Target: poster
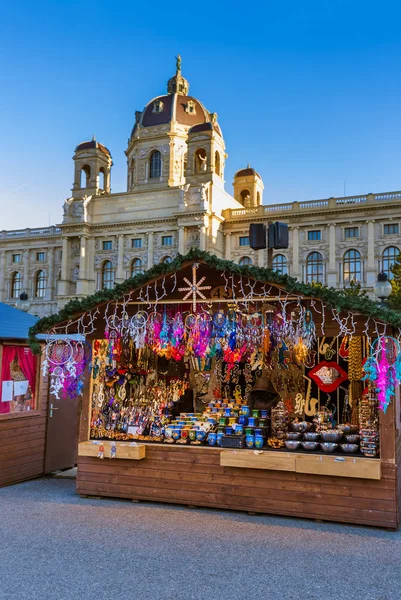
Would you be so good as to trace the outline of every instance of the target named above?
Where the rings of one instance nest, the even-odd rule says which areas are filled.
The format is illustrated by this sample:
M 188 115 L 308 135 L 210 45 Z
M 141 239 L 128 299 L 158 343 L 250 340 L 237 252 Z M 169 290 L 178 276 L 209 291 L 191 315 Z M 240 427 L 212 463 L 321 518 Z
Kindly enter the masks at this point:
M 13 383 L 15 383 L 12 380 L 8 381 L 3 381 L 2 384 L 2 402 L 11 402 L 13 399 Z
M 25 394 L 27 393 L 29 383 L 27 379 L 23 381 L 15 381 L 14 384 L 14 396 L 26 395 Z

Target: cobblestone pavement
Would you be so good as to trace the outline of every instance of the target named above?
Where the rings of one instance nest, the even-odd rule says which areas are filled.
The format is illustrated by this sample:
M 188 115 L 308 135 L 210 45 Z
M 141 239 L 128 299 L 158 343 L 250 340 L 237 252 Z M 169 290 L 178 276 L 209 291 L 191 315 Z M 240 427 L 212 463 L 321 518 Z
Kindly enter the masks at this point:
M 401 534 L 370 528 L 337 525 L 285 518 L 254 516 L 240 513 L 186 508 L 170 505 L 99 499 L 82 499 L 76 494 L 74 480 L 43 478 L 0 490 L 0 600 L 71 600 L 135 599 L 142 600 L 231 600 L 235 599 L 276 600 L 401 600 Z

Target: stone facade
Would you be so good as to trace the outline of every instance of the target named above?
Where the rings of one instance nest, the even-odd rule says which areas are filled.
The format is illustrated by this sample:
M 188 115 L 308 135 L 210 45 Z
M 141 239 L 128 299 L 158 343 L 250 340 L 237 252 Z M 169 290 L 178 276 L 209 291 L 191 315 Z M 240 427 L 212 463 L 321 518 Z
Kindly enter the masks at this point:
M 171 260 L 178 252 L 184 254 L 193 246 L 237 262 L 266 266 L 267 251 L 252 251 L 249 246 L 249 224 L 278 220 L 288 224 L 290 231 L 290 248 L 274 253 L 273 266 L 303 281 L 318 281 L 339 288 L 355 280 L 371 292 L 379 271 L 388 271 L 401 247 L 401 192 L 397 192 L 281 204 L 263 204 L 263 182 L 257 172 L 249 166 L 235 173 L 233 196 L 225 190 L 224 171 L 226 157 L 224 140 L 216 113 L 211 113 L 195 98 L 189 96 L 189 85 L 182 75 L 179 60 L 176 73 L 168 82 L 168 94 L 151 100 L 142 112 L 137 112 L 127 149 L 127 192 L 110 194 L 112 160 L 109 150 L 94 139 L 78 145 L 74 155 L 74 181 L 71 195 L 64 203 L 63 223 L 53 227 L 0 232 L 0 301 L 14 304 L 23 290 L 27 292 L 32 305 L 31 312 L 40 316 L 55 313 L 72 297 L 83 297 L 103 287 L 108 287 L 163 260 Z

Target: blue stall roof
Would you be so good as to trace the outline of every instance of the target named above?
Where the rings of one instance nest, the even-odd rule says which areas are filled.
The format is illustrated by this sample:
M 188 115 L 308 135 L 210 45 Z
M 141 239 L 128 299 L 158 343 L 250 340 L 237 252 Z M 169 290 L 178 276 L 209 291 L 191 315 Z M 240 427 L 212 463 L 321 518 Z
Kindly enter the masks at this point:
M 0 339 L 14 339 L 27 340 L 29 328 L 37 322 L 38 317 L 31 315 L 9 305 L 0 302 Z

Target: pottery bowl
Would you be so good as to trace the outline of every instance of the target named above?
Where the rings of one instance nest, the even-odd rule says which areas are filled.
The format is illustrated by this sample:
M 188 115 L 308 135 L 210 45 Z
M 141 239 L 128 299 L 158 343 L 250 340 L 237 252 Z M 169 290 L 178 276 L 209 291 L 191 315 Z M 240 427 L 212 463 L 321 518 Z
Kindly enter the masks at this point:
M 303 435 L 304 439 L 307 441 L 314 442 L 318 440 L 320 436 L 321 435 L 317 432 L 305 432 Z
M 359 445 L 357 444 L 340 444 L 340 446 L 343 452 L 349 454 L 351 454 L 357 452 L 359 448 Z
M 346 435 L 345 438 L 348 444 L 356 444 L 359 442 L 360 436 L 355 434 L 349 434 L 351 435 Z
M 342 431 L 345 434 L 354 434 L 358 432 L 358 425 L 344 424 L 342 425 L 338 425 L 338 429 Z
M 301 438 L 302 434 L 298 432 L 288 432 L 286 435 L 287 439 L 290 440 L 298 440 Z
M 285 445 L 288 450 L 297 450 L 299 447 L 301 443 L 300 441 L 292 440 L 286 440 L 285 443 Z
M 303 422 L 295 422 L 291 424 L 291 426 L 294 432 L 305 432 L 311 430 L 313 424 L 305 421 L 301 421 Z
M 315 441 L 303 441 L 302 444 L 303 449 L 306 450 L 312 451 L 317 449 L 319 445 L 319 443 Z
M 343 435 L 342 431 L 334 430 L 330 430 L 332 431 L 325 431 L 321 432 L 321 436 L 324 442 L 338 443 L 341 439 Z
M 320 444 L 321 449 L 325 452 L 328 453 L 334 452 L 337 449 L 338 445 L 339 444 L 326 442 Z

